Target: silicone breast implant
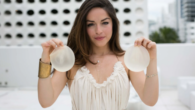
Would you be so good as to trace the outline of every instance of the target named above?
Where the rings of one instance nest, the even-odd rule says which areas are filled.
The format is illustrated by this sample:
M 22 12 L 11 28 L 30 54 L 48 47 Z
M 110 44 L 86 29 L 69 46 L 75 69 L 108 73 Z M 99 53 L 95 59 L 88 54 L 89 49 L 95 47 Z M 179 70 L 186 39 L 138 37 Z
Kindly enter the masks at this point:
M 65 72 L 69 70 L 73 67 L 75 60 L 75 56 L 72 50 L 72 49 L 65 45 L 64 46 L 56 47 L 52 52 L 50 55 L 50 59 L 53 67 L 54 68 L 58 71 L 63 72 Z
M 124 56 L 124 62 L 128 69 L 135 72 L 139 72 L 143 70 L 148 66 L 150 61 L 150 57 L 148 52 L 146 48 L 142 46 L 137 46 L 131 45 L 126 51 L 125 55 Z

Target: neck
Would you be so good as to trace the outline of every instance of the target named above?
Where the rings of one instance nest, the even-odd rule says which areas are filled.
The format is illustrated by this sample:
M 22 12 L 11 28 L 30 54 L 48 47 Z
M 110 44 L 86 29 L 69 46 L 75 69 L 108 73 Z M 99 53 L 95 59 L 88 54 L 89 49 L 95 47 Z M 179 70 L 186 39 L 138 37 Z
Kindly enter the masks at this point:
M 109 46 L 107 45 L 103 47 L 99 47 L 93 46 L 92 49 L 93 51 L 91 53 L 92 56 L 101 57 L 106 56 L 104 55 L 112 54 L 112 52 L 110 50 Z

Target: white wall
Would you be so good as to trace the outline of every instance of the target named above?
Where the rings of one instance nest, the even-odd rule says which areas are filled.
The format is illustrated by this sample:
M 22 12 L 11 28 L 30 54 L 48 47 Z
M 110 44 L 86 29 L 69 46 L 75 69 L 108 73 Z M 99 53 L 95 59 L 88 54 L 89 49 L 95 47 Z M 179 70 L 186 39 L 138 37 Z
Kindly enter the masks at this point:
M 22 4 L 14 1 L 10 3 L 6 3 L 5 0 L 0 5 L 0 12 L 2 13 L 0 16 L 1 29 L 0 32 L 1 39 L 0 40 L 0 46 L 10 45 L 14 46 L 21 45 L 27 46 L 28 45 L 39 45 L 43 42 L 52 38 L 52 33 L 56 33 L 58 38 L 62 40 L 66 45 L 68 37 L 63 35 L 65 33 L 69 34 L 70 31 L 75 19 L 76 15 L 75 10 L 80 8 L 80 7 L 84 1 L 78 2 L 75 0 L 70 0 L 70 2 L 65 2 L 64 0 L 60 0 L 54 4 L 51 0 L 46 0 L 45 4 L 37 0 L 33 3 L 29 3 L 27 0 L 23 0 Z M 118 0 L 116 1 L 110 0 L 115 9 L 119 9 L 116 15 L 120 22 L 120 42 L 127 44 L 134 42 L 136 38 L 143 36 L 148 37 L 148 31 L 147 8 L 147 0 L 128 0 L 130 1 Z M 32 15 L 28 15 L 27 12 L 31 9 L 35 13 Z M 44 26 L 40 26 L 38 22 L 43 21 L 47 24 Z M 15 25 L 17 22 L 21 22 L 24 26 L 19 27 Z M 55 9 L 59 12 L 56 14 L 51 14 L 51 10 Z M 65 8 L 71 12 L 68 14 L 64 14 L 63 11 Z M 51 21 L 55 21 L 59 24 L 56 26 L 51 25 Z M 20 10 L 24 13 L 20 15 L 16 14 L 16 10 Z M 64 20 L 70 22 L 70 25 L 63 25 Z M 32 26 L 27 25 L 30 20 L 32 22 L 36 25 Z M 38 11 L 43 10 L 47 13 L 42 15 Z M 10 27 L 4 26 L 8 21 L 11 25 Z M 24 36 L 21 38 L 16 37 L 18 33 Z M 5 11 L 10 11 L 11 15 L 4 14 Z M 131 34 L 125 37 L 124 35 L 127 31 Z M 42 33 L 46 34 L 44 38 L 39 35 Z M 127 20 L 132 23 L 127 24 L 123 23 Z M 31 33 L 35 36 L 31 39 L 29 35 Z M 128 8 L 130 11 L 126 13 L 123 11 Z M 11 36 L 11 38 L 7 37 L 6 38 L 7 34 Z
M 188 44 L 158 44 L 157 49 L 158 61 L 157 61 L 161 71 L 161 83 L 163 87 L 166 86 L 176 86 L 177 84 L 177 77 L 182 76 L 195 76 L 195 44 L 190 44 L 186 43 Z
M 33 47 L 25 46 L 20 47 L 16 46 L 12 46 L 8 47 L 4 46 L 0 46 L 0 83 L 1 83 L 0 87 L 2 86 L 6 86 L 5 83 L 6 81 L 8 87 L 14 86 L 18 86 L 23 87 L 21 86 L 35 87 L 37 86 L 38 78 L 38 68 L 39 58 L 41 57 L 42 49 L 40 46 L 31 46 Z M 158 62 L 158 66 L 160 69 L 160 75 L 161 87 L 174 86 L 178 85 L 177 84 L 177 77 L 180 76 L 195 76 L 195 44 L 157 44 L 157 53 L 158 57 L 157 62 Z M 129 47 L 127 46 L 123 46 L 121 47 L 125 49 Z

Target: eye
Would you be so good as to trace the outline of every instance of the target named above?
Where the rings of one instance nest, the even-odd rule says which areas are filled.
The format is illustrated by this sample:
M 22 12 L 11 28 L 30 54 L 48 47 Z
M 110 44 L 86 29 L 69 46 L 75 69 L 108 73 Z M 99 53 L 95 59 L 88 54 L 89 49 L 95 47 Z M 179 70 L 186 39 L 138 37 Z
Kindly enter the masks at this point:
M 87 27 L 89 27 L 93 25 L 94 24 L 88 24 Z
M 106 25 L 110 23 L 106 22 L 102 23 L 105 24 L 106 24 Z
M 93 25 L 94 24 L 88 24 L 87 27 L 89 27 Z M 102 23 L 106 25 L 110 23 L 107 22 Z

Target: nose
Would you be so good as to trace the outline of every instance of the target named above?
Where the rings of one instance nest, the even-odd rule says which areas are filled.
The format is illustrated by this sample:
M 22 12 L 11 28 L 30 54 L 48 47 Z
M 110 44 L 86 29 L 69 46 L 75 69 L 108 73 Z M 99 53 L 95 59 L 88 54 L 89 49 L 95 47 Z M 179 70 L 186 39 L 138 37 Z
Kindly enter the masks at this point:
M 99 25 L 97 25 L 96 30 L 96 34 L 98 34 L 98 35 L 102 33 L 102 27 Z

